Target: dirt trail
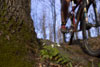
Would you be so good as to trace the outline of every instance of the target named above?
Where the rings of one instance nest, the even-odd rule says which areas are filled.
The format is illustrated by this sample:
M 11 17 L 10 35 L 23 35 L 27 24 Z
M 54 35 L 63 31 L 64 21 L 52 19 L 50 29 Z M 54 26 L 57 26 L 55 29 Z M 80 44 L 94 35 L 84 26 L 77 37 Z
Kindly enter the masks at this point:
M 78 44 L 80 44 L 78 40 L 76 43 L 75 41 L 72 45 L 68 45 L 64 43 L 60 44 L 61 46 L 62 47 L 58 47 L 58 51 L 59 50 L 61 54 L 66 55 L 67 55 L 72 59 L 73 67 L 100 67 L 99 64 L 100 66 L 100 58 L 94 57 L 88 55 L 84 52 L 83 51 L 80 47 L 80 45 Z M 49 43 L 53 44 L 55 43 L 48 41 L 45 40 L 45 43 L 48 44 L 48 43 L 51 44 Z
M 60 48 L 59 48 L 61 52 L 63 52 L 63 51 L 69 55 L 70 57 L 73 61 L 73 63 L 74 63 L 76 67 L 81 67 L 79 66 L 84 67 L 100 67 L 99 65 L 100 63 L 100 58 L 95 57 L 91 56 L 90 56 L 83 51 L 80 46 L 81 44 L 81 42 L 79 41 L 74 41 L 72 45 L 62 44 L 60 45 L 64 45 Z M 98 40 L 96 41 L 94 42 L 96 42 L 100 41 Z M 100 43 L 98 44 L 95 45 L 99 45 Z M 92 40 L 91 39 L 91 41 L 92 41 Z M 61 50 L 62 50 L 62 51 L 61 51 Z

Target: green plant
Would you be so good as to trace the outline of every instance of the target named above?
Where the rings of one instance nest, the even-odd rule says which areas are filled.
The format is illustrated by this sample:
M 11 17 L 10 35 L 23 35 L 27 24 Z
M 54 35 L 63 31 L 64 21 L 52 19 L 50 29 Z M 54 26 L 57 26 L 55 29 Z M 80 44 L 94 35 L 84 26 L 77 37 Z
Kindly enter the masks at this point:
M 51 61 L 52 62 L 57 63 L 55 64 L 68 65 L 70 67 L 72 67 L 72 64 L 70 58 L 67 56 L 62 55 L 56 47 L 53 47 L 49 45 L 46 45 L 42 47 L 44 48 L 40 51 L 40 55 L 41 55 L 43 59 L 47 59 Z
M 60 52 L 55 48 L 50 47 L 52 46 L 44 46 L 42 50 L 41 49 L 40 53 L 43 58 L 50 59 L 54 58 L 52 57 L 58 54 Z
M 98 67 L 100 67 L 100 63 L 98 63 Z

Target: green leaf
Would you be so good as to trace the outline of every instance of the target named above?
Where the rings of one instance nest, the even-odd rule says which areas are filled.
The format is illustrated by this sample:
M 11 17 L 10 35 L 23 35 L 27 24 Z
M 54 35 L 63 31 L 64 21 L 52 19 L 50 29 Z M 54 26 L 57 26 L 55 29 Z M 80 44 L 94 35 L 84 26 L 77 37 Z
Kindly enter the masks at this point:
M 57 60 L 57 64 L 58 63 L 64 59 L 61 58 Z
M 48 59 L 49 57 L 49 55 L 43 55 L 44 60 L 45 59 Z
M 98 67 L 100 67 L 100 63 L 99 62 Z
M 65 58 L 62 63 L 63 64 L 68 62 Z
M 70 61 L 69 66 L 72 67 L 72 63 Z

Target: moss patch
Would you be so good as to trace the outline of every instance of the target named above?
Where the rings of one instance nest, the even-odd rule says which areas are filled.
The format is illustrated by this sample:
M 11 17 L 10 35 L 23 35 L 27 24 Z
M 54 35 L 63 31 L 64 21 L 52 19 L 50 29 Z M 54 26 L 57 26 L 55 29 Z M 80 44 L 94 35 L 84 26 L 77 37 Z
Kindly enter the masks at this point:
M 7 18 L 3 17 L 6 13 L 6 11 L 1 11 L 0 14 L 1 15 L 0 18 L 0 35 L 1 33 L 0 38 L 0 67 L 33 67 L 34 63 L 34 61 L 31 62 L 27 59 L 26 59 L 28 56 L 29 51 L 27 47 L 25 46 L 28 45 L 33 45 L 33 41 L 31 44 L 30 41 L 31 43 L 31 39 L 33 35 L 32 31 L 31 33 L 30 30 L 29 25 L 25 24 L 27 23 L 25 22 L 21 19 L 19 20 L 22 22 L 16 22 L 11 16 L 11 19 L 7 20 Z M 24 23 L 21 25 L 19 24 Z M 9 22 L 6 22 L 7 21 Z
M 32 67 L 33 64 L 32 64 L 25 59 L 25 58 L 27 55 L 28 51 L 26 45 L 28 45 L 28 41 L 32 38 L 31 37 L 32 34 L 27 31 L 25 30 L 27 30 L 25 26 L 25 29 L 24 26 L 23 26 L 20 32 L 16 32 L 15 34 L 12 34 L 8 31 L 3 31 L 3 28 L 2 30 L 3 32 L 1 37 L 0 35 L 0 66 L 3 67 Z M 9 37 L 9 41 L 7 37 L 7 35 Z

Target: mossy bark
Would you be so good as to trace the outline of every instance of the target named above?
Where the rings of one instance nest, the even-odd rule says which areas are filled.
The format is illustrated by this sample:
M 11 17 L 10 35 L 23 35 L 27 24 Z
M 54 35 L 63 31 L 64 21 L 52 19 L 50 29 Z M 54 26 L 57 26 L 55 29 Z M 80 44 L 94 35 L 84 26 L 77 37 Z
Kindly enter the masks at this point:
M 33 22 L 30 15 L 30 7 L 31 3 L 30 5 L 31 0 L 0 0 L 0 67 L 33 67 L 34 65 L 34 59 L 35 61 L 34 57 L 36 53 L 38 50 L 38 39 L 37 41 L 35 30 L 34 32 Z

